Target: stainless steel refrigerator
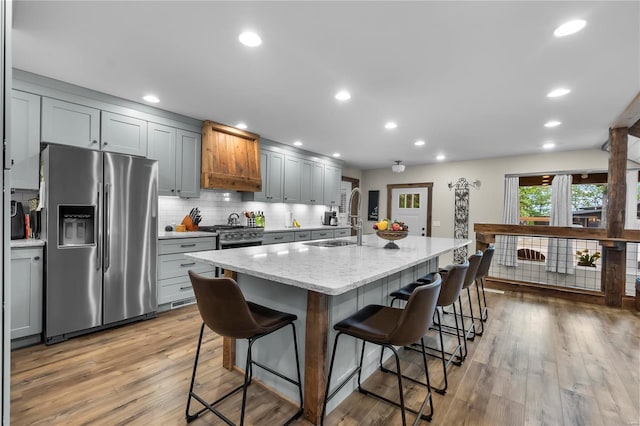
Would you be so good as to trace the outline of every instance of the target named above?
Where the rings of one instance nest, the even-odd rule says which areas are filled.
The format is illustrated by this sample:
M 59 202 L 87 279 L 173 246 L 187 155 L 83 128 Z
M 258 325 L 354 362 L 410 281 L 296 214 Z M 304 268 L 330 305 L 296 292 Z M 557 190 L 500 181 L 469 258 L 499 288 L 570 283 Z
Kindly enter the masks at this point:
M 51 344 L 85 332 L 153 315 L 157 308 L 157 230 L 158 170 L 156 161 L 135 157 L 63 146 L 50 145 L 42 152 L 45 195 L 43 218 L 43 237 L 46 241 L 45 304 L 45 343 Z

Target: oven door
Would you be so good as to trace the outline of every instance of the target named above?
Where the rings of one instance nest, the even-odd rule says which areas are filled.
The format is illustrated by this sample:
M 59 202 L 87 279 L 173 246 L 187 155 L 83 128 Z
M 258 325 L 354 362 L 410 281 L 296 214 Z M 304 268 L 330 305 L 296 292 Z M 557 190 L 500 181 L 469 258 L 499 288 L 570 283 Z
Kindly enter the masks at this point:
M 236 242 L 225 244 L 221 244 L 219 237 L 218 239 L 218 249 L 221 250 L 237 248 L 256 246 L 262 245 L 262 241 L 244 242 Z M 224 269 L 222 268 L 216 267 L 216 277 L 224 276 Z

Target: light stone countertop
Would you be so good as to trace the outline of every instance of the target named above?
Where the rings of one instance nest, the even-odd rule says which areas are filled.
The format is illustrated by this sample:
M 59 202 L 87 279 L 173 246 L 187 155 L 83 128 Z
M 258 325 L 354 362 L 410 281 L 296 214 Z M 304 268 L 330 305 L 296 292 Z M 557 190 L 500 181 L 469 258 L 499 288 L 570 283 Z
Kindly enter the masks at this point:
M 37 247 L 41 247 L 45 245 L 45 241 L 40 239 L 20 239 L 16 240 L 11 240 L 10 245 L 11 248 L 20 248 Z
M 213 237 L 217 237 L 218 235 L 217 233 L 207 232 L 194 231 L 184 232 L 176 232 L 158 231 L 158 240 L 171 239 L 186 238 Z
M 410 236 L 395 243 L 401 248 L 396 250 L 382 248 L 388 242 L 371 233 L 370 235 L 363 235 L 363 246 L 352 245 L 337 247 L 319 247 L 300 242 L 266 245 L 224 250 L 187 253 L 185 256 L 209 264 L 245 274 L 329 295 L 338 295 L 414 266 L 463 246 L 470 244 L 471 240 L 444 238 Z M 346 237 L 337 239 L 355 241 L 355 237 Z

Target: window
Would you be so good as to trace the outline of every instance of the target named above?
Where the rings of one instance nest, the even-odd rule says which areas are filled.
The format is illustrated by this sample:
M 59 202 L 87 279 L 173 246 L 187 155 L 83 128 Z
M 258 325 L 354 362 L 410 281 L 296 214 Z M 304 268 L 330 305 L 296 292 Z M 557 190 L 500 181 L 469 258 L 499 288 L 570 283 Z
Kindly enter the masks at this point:
M 606 193 L 607 173 L 573 174 L 572 183 L 573 223 L 585 227 L 600 227 L 602 222 L 602 214 L 604 198 Z M 532 176 L 520 177 L 520 224 L 527 225 L 548 225 L 551 205 L 551 175 Z

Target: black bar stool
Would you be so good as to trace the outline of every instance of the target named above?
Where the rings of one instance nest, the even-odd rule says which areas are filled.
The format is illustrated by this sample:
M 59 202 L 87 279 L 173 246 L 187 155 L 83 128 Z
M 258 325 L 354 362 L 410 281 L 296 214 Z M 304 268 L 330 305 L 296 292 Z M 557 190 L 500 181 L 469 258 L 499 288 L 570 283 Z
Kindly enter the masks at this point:
M 476 333 L 482 336 L 484 329 L 482 322 L 486 322 L 488 317 L 488 310 L 484 286 L 484 279 L 488 274 L 495 250 L 495 246 L 489 246 L 483 253 L 483 258 L 475 277 L 476 283 L 476 288 L 478 299 L 478 306 L 480 311 L 481 325 L 481 331 Z M 482 300 L 484 303 L 484 307 L 482 307 L 480 297 L 480 291 L 478 284 L 480 285 L 482 292 Z
M 337 332 L 334 343 L 327 382 L 325 401 L 323 405 L 322 422 L 326 413 L 327 402 L 337 394 L 357 373 L 358 379 L 358 391 L 364 394 L 372 396 L 401 408 L 403 425 L 406 425 L 406 410 L 417 415 L 415 425 L 422 419 L 430 420 L 433 414 L 433 404 L 423 337 L 431 323 L 441 286 L 441 279 L 437 275 L 433 283 L 422 286 L 411 294 L 404 309 L 375 305 L 368 305 L 349 317 L 335 324 L 334 328 Z M 395 357 L 396 364 L 399 395 L 399 402 L 388 399 L 363 388 L 361 382 L 361 374 L 366 342 L 379 345 L 392 351 Z M 402 375 L 398 353 L 394 346 L 403 346 L 408 345 L 420 340 L 422 351 L 422 355 L 426 379 L 427 394 L 418 411 L 405 406 L 402 379 L 407 376 Z M 330 383 L 335 357 L 338 340 L 342 333 L 363 341 L 359 364 L 349 376 L 330 394 Z M 428 402 L 431 410 L 427 416 L 423 414 Z
M 303 399 L 296 331 L 294 323 L 297 317 L 291 314 L 281 312 L 250 302 L 246 301 L 237 283 L 232 278 L 206 278 L 189 270 L 190 277 L 195 294 L 198 308 L 203 321 L 200 332 L 194 364 L 186 410 L 186 419 L 188 423 L 194 420 L 205 411 L 209 410 L 229 425 L 235 424 L 213 406 L 242 389 L 243 395 L 240 419 L 240 425 L 244 424 L 245 409 L 247 396 L 247 389 L 252 381 L 252 370 L 253 364 L 297 386 L 299 391 L 300 408 L 285 424 L 299 417 L 303 411 Z M 248 340 L 248 349 L 243 384 L 220 397 L 212 403 L 208 403 L 193 391 L 201 346 L 205 325 L 218 334 L 224 337 Z M 281 374 L 270 368 L 252 360 L 252 346 L 255 341 L 276 331 L 288 325 L 292 326 L 298 380 L 296 381 Z M 192 397 L 205 407 L 193 414 L 189 412 Z
M 460 300 L 459 297 L 466 274 L 469 267 L 469 261 L 462 264 L 453 264 L 446 267 L 447 273 L 442 281 L 442 288 L 437 301 L 437 307 L 441 307 L 452 306 L 454 311 L 455 331 L 450 334 L 457 336 L 457 344 L 451 352 L 446 352 L 444 344 L 443 333 L 447 333 L 443 329 L 442 319 L 438 309 L 434 310 L 437 318 L 435 322 L 439 333 L 440 348 L 426 348 L 433 351 L 437 351 L 442 361 L 444 383 L 442 388 L 431 387 L 437 392 L 441 394 L 445 394 L 448 386 L 447 371 L 448 367 L 453 363 L 457 365 L 461 365 L 466 355 L 466 339 L 461 338 L 461 333 L 458 318 L 455 302 Z M 409 284 L 390 294 L 392 298 L 391 306 L 395 300 L 408 300 L 411 295 L 418 289 L 422 287 L 428 280 L 432 281 L 436 279 L 440 279 L 440 275 L 436 273 L 432 273 L 420 279 L 424 281 Z M 462 321 L 462 330 L 464 330 L 464 317 L 461 317 Z M 430 353 L 427 353 L 432 356 L 437 356 Z

